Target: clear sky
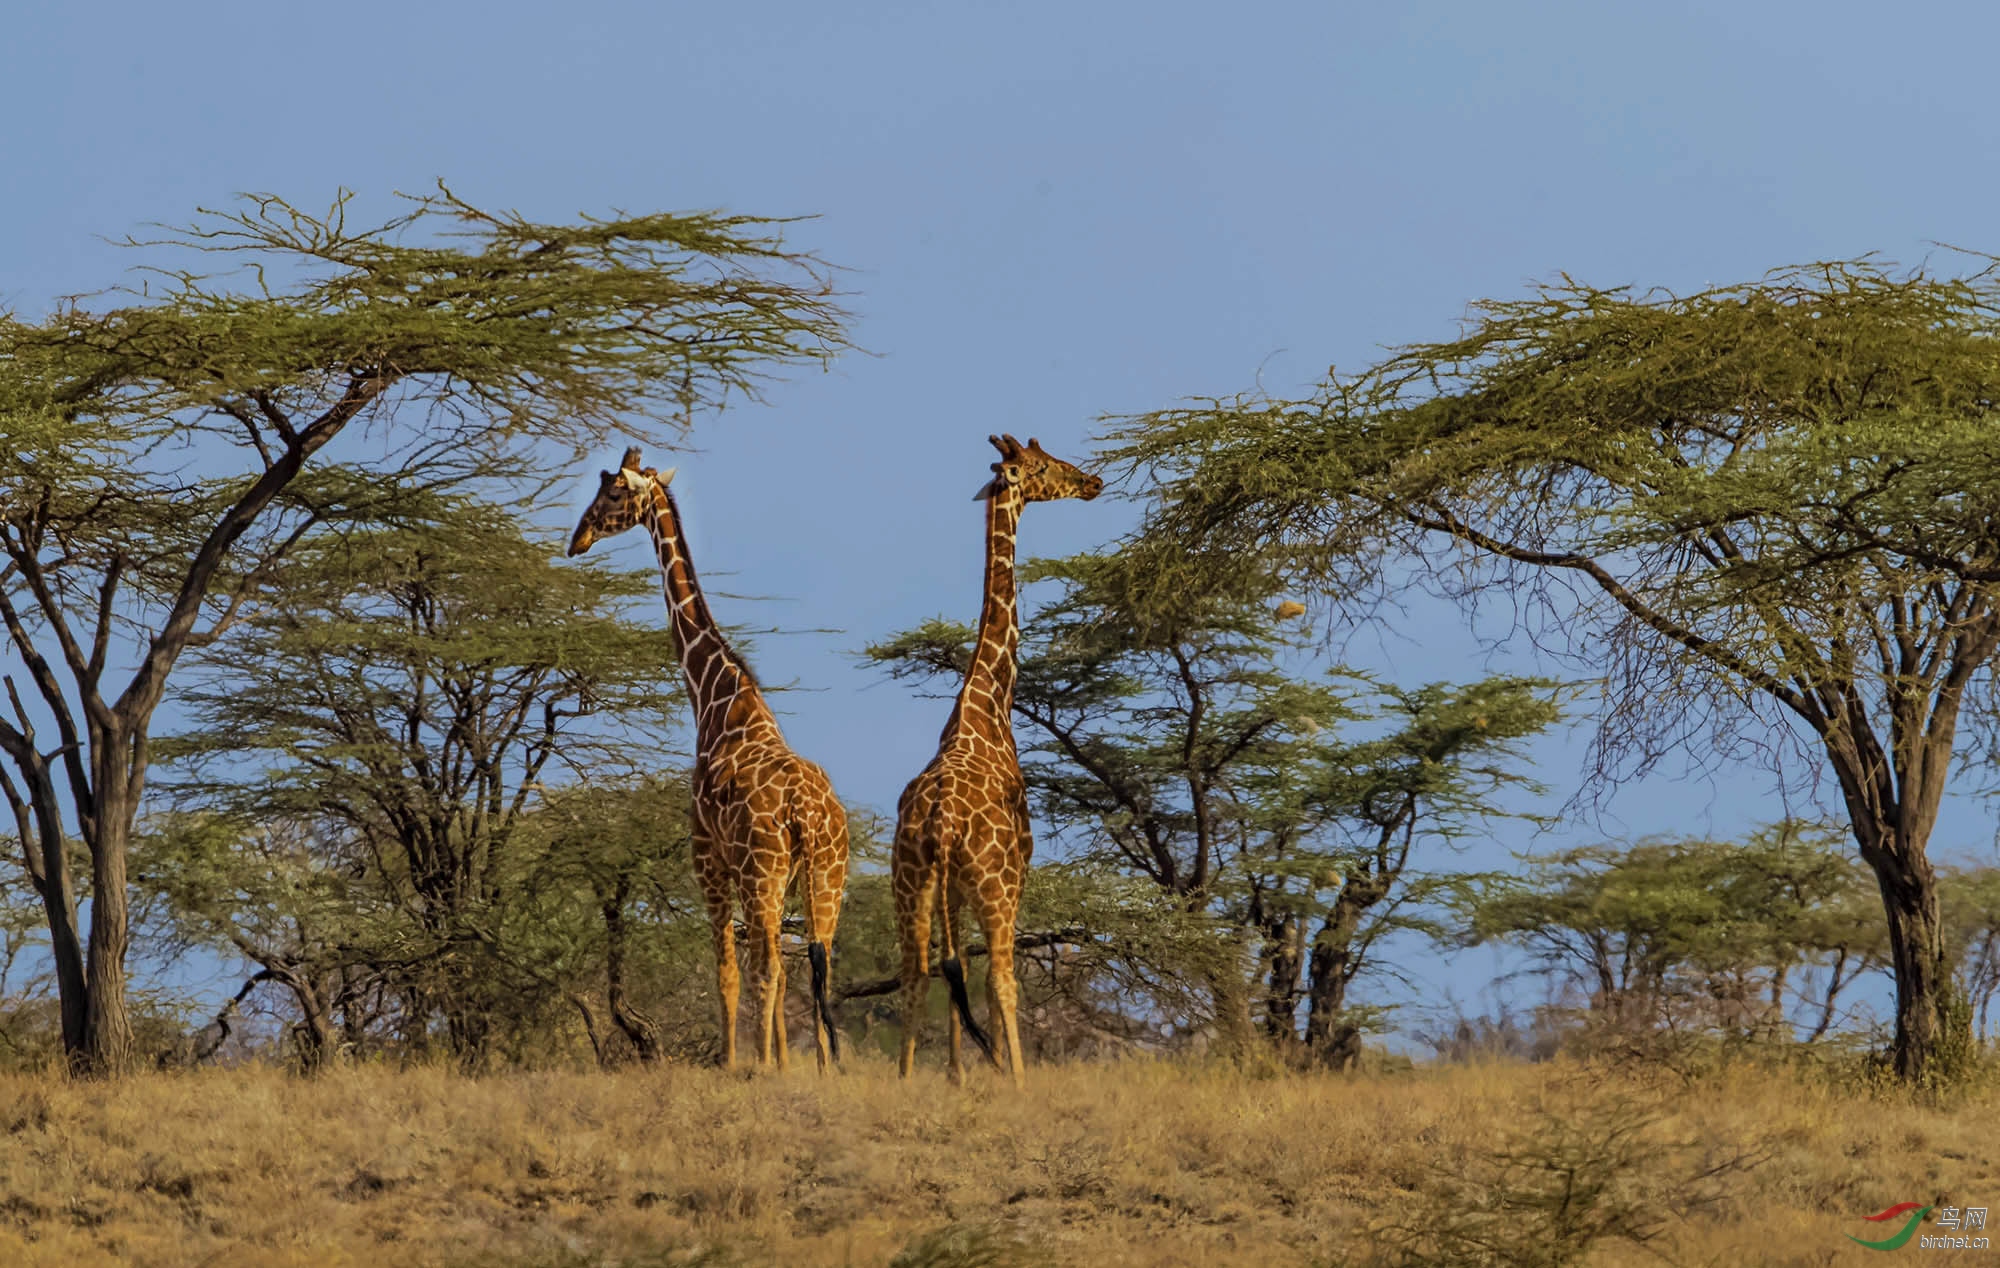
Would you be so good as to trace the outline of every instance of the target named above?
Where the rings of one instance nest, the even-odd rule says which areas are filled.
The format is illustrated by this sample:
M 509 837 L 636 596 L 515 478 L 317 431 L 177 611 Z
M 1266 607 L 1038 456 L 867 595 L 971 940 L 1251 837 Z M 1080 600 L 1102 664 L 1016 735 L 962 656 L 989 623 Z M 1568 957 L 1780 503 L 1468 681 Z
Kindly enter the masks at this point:
M 717 596 L 723 620 L 840 631 L 761 638 L 755 659 L 765 680 L 814 688 L 779 698 L 794 746 L 826 765 L 842 795 L 886 809 L 933 750 L 945 710 L 858 666 L 854 649 L 929 616 L 976 617 L 987 433 L 1004 429 L 1077 457 L 1103 414 L 1142 411 L 1191 395 L 1301 390 L 1333 363 L 1358 369 L 1384 345 L 1450 334 L 1468 301 L 1566 272 L 1592 283 L 1690 288 L 1751 278 L 1774 265 L 1873 251 L 1912 262 L 1937 241 L 2000 251 L 2000 122 L 1989 89 L 2000 11 L 1983 4 L 1736 3 L 827 5 L 590 3 L 146 5 L 16 5 L 0 43 L 0 302 L 31 315 L 56 295 L 107 285 L 129 261 L 101 240 L 254 189 L 316 203 L 349 185 L 371 206 L 444 177 L 466 198 L 548 219 L 609 210 L 697 209 L 817 216 L 793 240 L 848 268 L 865 356 L 850 357 L 703 427 L 676 480 L 699 565 L 717 591 L 772 596 L 758 605 Z M 1748 769 L 1688 787 L 1658 776 L 1614 801 L 1615 818 L 1558 832 L 1733 831 L 1781 812 L 1765 773 Z M 1452 623 L 1424 622 L 1357 645 L 1356 659 L 1409 683 L 1525 664 L 1480 657 Z M 1023 554 L 1062 554 L 1108 540 L 1134 520 L 1130 503 L 1036 506 L 1022 529 Z M 1941 852 L 1990 849 L 1993 827 L 1982 803 L 1958 799 L 1938 833 Z M 1570 789 L 1581 744 L 1564 738 L 1540 746 L 1544 779 Z M 1432 989 L 1475 994 L 1487 970 L 1473 961 L 1426 969 Z M 644 547 L 621 539 L 618 557 L 642 565 Z M 1538 844 L 1514 833 L 1484 853 Z

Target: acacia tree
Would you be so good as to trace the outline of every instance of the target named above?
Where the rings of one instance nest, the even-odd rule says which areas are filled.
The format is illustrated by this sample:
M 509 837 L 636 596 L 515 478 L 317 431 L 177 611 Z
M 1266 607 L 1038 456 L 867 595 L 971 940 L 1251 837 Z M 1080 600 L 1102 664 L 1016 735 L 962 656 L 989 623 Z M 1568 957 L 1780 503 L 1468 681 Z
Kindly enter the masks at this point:
M 1359 1053 L 1360 1034 L 1346 997 L 1383 938 L 1399 930 L 1429 928 L 1418 911 L 1450 882 L 1421 867 L 1421 855 L 1500 811 L 1496 794 L 1512 785 L 1531 787 L 1513 767 L 1517 743 L 1556 719 L 1547 683 L 1519 678 L 1406 690 L 1383 688 L 1345 670 L 1322 682 L 1303 681 L 1280 662 L 1301 643 L 1283 630 L 1277 578 L 1250 568 L 1140 608 L 1130 601 L 1149 584 L 1129 555 L 1087 555 L 1024 563 L 1023 579 L 1060 587 L 1026 624 L 1013 709 L 1025 726 L 1022 767 L 1034 805 L 1077 865 L 1147 881 L 1182 911 L 1208 921 L 1210 953 L 1156 966 L 1168 982 L 1200 962 L 1215 1021 L 1242 1026 L 1260 1004 L 1265 1034 L 1331 1065 L 1348 1065 Z M 935 620 L 868 649 L 866 655 L 901 679 L 956 682 L 970 660 L 973 630 Z M 1147 959 L 1146 940 L 1179 957 L 1200 940 L 1063 919 L 1093 932 L 1100 966 Z M 1240 947 L 1245 936 L 1257 943 L 1251 1003 L 1239 958 L 1214 955 L 1214 944 Z M 1172 927 L 1155 915 L 1143 925 Z
M 702 990 L 700 967 L 710 952 L 710 926 L 689 861 L 691 842 L 689 771 L 682 767 L 663 773 L 576 782 L 550 792 L 516 829 L 506 901 L 489 912 L 486 945 L 499 972 L 520 982 L 523 1001 L 539 996 L 568 1008 L 580 1019 L 594 1062 L 607 1069 L 630 1057 L 648 1063 L 706 1055 L 713 1046 L 713 1000 Z M 530 1022 L 532 1011 L 516 1007 L 514 1021 Z
M 1681 296 L 1595 289 L 1565 280 L 1520 300 L 1479 303 L 1461 338 L 1406 348 L 1358 375 L 1333 374 L 1310 399 L 1210 401 L 1127 419 L 1112 426 L 1110 462 L 1149 474 L 1161 496 L 1144 534 L 1171 578 L 1226 550 L 1273 553 L 1299 580 L 1358 603 L 1413 583 L 1470 603 L 1489 585 L 1506 588 L 1520 624 L 1603 672 L 1607 684 L 1591 775 L 1600 789 L 1699 739 L 1727 760 L 1813 749 L 1832 776 L 1860 855 L 1880 888 L 1898 984 L 1893 1069 L 1909 1081 L 1945 1074 L 1970 1039 L 1965 1010 L 1953 989 L 1928 841 L 1948 778 L 1969 693 L 1990 688 L 1989 664 L 2000 638 L 2000 447 L 1993 443 L 2000 388 L 2000 278 L 1896 274 L 1866 260 L 1779 271 L 1761 282 Z
M 1872 896 L 1865 871 L 1826 834 L 1789 821 L 1758 831 L 1745 841 L 1659 840 L 1630 845 L 1592 845 L 1529 861 L 1519 874 L 1487 878 L 1460 896 L 1467 943 L 1501 940 L 1526 949 L 1540 968 L 1587 997 L 1590 1011 L 1613 1023 L 1643 1027 L 1667 1021 L 1766 1034 L 1789 1022 L 1802 1028 L 1808 1043 L 1822 1038 L 1839 1018 L 1838 1000 L 1857 981 L 1888 963 L 1881 923 L 1860 908 Z
M 680 696 L 670 636 L 635 612 L 656 592 L 656 574 L 557 564 L 560 543 L 528 534 L 504 510 L 461 497 L 441 499 L 420 528 L 386 527 L 320 534 L 272 567 L 262 602 L 202 656 L 182 696 L 194 727 L 159 747 L 169 762 L 162 788 L 183 807 L 219 812 L 239 824 L 313 824 L 322 849 L 365 884 L 347 888 L 375 914 L 374 966 L 399 992 L 407 1041 L 420 1045 L 438 1023 L 453 1054 L 472 1064 L 485 1059 L 493 1020 L 522 975 L 499 970 L 524 964 L 505 935 L 534 873 L 517 855 L 516 828 L 544 799 L 545 786 L 644 771 L 670 746 Z M 277 972 L 227 910 L 243 884 L 212 868 L 215 913 L 235 948 Z M 199 905 L 195 887 L 181 886 L 182 907 Z M 244 866 L 258 871 L 257 851 L 243 852 Z
M 360 1051 L 374 1019 L 387 1012 L 399 958 L 409 959 L 381 895 L 309 821 L 275 818 L 254 822 L 226 813 L 186 812 L 148 817 L 134 847 L 135 924 L 141 943 L 169 955 L 196 948 L 242 958 L 255 967 L 210 1025 L 208 1037 L 194 1045 L 197 1060 L 210 1055 L 230 1039 L 233 1020 L 260 987 L 276 987 L 288 1001 L 293 1055 L 302 1069 L 316 1071 L 330 1064 L 341 1050 Z
M 505 474 L 535 444 L 573 451 L 623 427 L 666 440 L 675 428 L 641 422 L 649 413 L 681 419 L 756 387 L 767 367 L 826 356 L 841 347 L 843 315 L 816 260 L 787 250 L 766 220 L 709 214 L 624 216 L 551 225 L 478 210 L 442 188 L 388 223 L 356 228 L 343 197 L 318 217 L 265 195 L 149 242 L 147 287 L 66 305 L 42 321 L 0 320 L 0 620 L 27 676 L 0 734 L 34 827 L 24 845 L 42 880 L 72 1069 L 117 1072 L 132 1056 L 125 993 L 127 849 L 147 778 L 152 723 L 183 654 L 220 638 L 289 548 L 319 520 L 389 514 L 381 489 Z M 60 847 L 68 823 L 87 845 L 93 881 L 87 954 L 77 931 L 74 888 Z

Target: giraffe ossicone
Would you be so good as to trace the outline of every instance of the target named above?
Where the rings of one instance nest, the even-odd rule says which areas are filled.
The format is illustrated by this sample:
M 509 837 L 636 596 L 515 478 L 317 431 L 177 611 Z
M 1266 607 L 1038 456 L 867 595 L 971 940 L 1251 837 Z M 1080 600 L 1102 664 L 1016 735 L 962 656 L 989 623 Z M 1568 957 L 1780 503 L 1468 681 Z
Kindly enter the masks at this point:
M 689 552 L 677 503 L 668 488 L 676 469 L 657 472 L 643 468 L 637 446 L 627 449 L 617 472 L 602 471 L 598 494 L 579 520 L 566 553 L 580 556 L 596 542 L 643 523 L 651 537 L 662 575 L 670 627 L 697 720 L 692 805 L 692 859 L 712 925 L 725 1067 L 734 1065 L 740 985 L 733 926 L 734 908 L 740 902 L 749 936 L 750 979 L 757 1032 L 757 1062 L 785 1066 L 787 1058 L 783 1011 L 784 973 L 779 944 L 786 893 L 796 880 L 802 892 L 811 976 L 815 1049 L 821 1071 L 838 1058 L 838 1035 L 830 1002 L 830 954 L 844 892 L 848 859 L 847 815 L 822 768 L 790 750 L 748 665 L 729 645 L 708 607 Z
M 980 625 L 972 661 L 932 762 L 903 790 L 890 865 L 899 933 L 902 1030 L 899 1071 L 909 1076 L 930 979 L 929 940 L 934 915 L 943 941 L 940 969 L 950 991 L 948 1067 L 954 1081 L 961 1077 L 960 1024 L 994 1063 L 1008 1070 L 1017 1088 L 1025 1081 L 1017 1021 L 1017 987 L 1013 968 L 1015 923 L 1033 844 L 1025 790 L 1012 731 L 1011 713 L 1019 633 L 1016 607 L 1015 540 L 1020 515 L 1027 502 L 1095 498 L 1103 489 L 1102 479 L 1046 453 L 1032 436 L 1025 447 L 1009 434 L 988 437 L 1001 456 L 975 499 L 986 501 L 986 556 Z M 988 948 L 988 1037 L 973 1019 L 956 946 L 958 908 L 970 902 Z

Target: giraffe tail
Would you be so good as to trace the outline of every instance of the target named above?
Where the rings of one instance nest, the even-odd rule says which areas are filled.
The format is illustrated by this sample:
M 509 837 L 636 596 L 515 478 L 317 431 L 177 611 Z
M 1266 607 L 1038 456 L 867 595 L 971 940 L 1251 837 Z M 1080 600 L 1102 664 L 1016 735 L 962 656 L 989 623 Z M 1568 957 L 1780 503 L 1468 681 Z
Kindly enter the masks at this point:
M 813 993 L 816 1007 L 825 1030 L 830 1054 L 836 1063 L 840 1060 L 839 1030 L 832 1010 L 828 988 L 829 962 L 826 944 L 815 941 L 808 948 Z
M 829 960 L 830 943 L 818 940 L 821 933 L 811 915 L 816 911 L 814 859 L 809 856 L 806 861 L 803 882 L 803 895 L 810 933 L 808 952 L 814 1006 L 826 1033 L 829 1054 L 837 1064 L 840 1059 L 839 1031 L 832 1008 L 829 990 L 830 965 Z
M 953 936 L 954 926 L 953 914 L 948 904 L 949 861 L 946 835 L 939 834 L 937 860 L 939 925 L 943 952 L 940 967 L 963 1027 L 988 1061 L 996 1060 L 989 1037 L 974 1019 L 962 965 L 956 953 Z

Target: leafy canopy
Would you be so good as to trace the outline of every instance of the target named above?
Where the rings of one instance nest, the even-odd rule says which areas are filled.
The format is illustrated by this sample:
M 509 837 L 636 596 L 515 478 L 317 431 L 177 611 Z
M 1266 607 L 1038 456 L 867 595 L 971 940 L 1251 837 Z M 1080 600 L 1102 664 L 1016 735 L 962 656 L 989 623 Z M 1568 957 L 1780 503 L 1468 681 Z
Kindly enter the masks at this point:
M 1233 559 L 1268 555 L 1348 601 L 1385 597 L 1410 580 L 1403 563 L 1441 592 L 1468 601 L 1493 584 L 1527 600 L 1517 612 L 1613 674 L 1599 755 L 1646 765 L 1706 720 L 1726 742 L 1754 735 L 1740 706 L 1757 696 L 1780 704 L 1822 737 L 1894 714 L 1894 727 L 1920 736 L 1955 721 L 1957 700 L 2000 636 L 1990 585 L 1999 575 L 2000 447 L 1993 443 L 2000 384 L 2000 281 L 1991 268 L 1957 279 L 1860 260 L 1777 271 L 1762 282 L 1681 296 L 1591 288 L 1566 279 L 1520 300 L 1480 302 L 1459 339 L 1406 347 L 1357 375 L 1333 373 L 1310 399 L 1209 401 L 1118 421 L 1106 461 L 1151 481 L 1160 499 L 1143 537 L 1163 575 L 1186 587 Z

